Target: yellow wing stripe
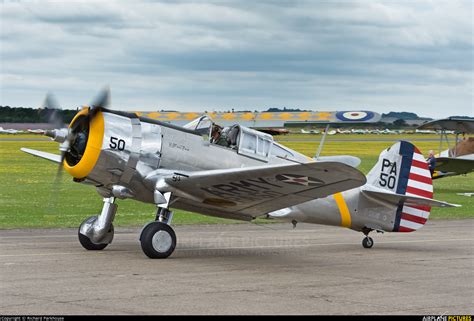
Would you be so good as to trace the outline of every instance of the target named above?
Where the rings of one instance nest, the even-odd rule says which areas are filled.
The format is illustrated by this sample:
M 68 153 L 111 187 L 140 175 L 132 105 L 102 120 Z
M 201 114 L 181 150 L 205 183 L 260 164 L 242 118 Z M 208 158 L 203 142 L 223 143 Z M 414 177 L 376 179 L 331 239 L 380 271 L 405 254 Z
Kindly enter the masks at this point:
M 143 116 L 163 121 L 189 121 L 202 115 L 206 114 L 215 120 L 223 120 L 230 121 L 234 120 L 247 121 L 271 120 L 276 121 L 311 121 L 309 120 L 318 121 L 336 121 L 336 112 L 257 112 L 209 112 L 205 113 L 199 112 L 140 112 Z
M 339 209 L 339 210 L 341 217 L 341 226 L 350 228 L 351 226 L 351 217 L 350 212 L 344 199 L 342 195 L 342 193 L 337 193 L 333 195 L 333 196 Z
M 90 124 L 88 139 L 85 151 L 83 156 L 79 162 L 75 166 L 70 166 L 65 160 L 63 163 L 65 170 L 72 176 L 76 178 L 83 178 L 87 176 L 93 169 L 99 157 L 102 146 L 103 139 L 104 133 L 104 118 L 102 112 L 99 111 L 92 120 Z M 89 111 L 88 109 L 84 109 L 77 113 L 76 115 L 72 121 L 71 120 L 70 126 L 76 121 L 79 116 L 83 115 L 87 115 Z

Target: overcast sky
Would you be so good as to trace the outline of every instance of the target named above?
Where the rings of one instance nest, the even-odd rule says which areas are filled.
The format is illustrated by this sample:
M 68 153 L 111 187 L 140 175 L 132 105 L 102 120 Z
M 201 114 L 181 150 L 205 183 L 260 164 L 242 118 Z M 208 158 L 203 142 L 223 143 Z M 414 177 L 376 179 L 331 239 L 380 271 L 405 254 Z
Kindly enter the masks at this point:
M 104 85 L 110 85 L 113 108 L 123 110 L 150 110 L 169 109 L 188 111 L 239 109 L 262 110 L 271 107 L 294 107 L 317 110 L 338 110 L 365 109 L 379 112 L 408 111 L 435 118 L 453 115 L 474 115 L 473 98 L 473 6 L 472 1 L 297 1 L 141 1 L 67 1 L 61 2 L 0 0 L 1 16 L 1 84 L 0 105 L 39 107 L 47 91 L 53 91 L 65 109 L 89 103 Z

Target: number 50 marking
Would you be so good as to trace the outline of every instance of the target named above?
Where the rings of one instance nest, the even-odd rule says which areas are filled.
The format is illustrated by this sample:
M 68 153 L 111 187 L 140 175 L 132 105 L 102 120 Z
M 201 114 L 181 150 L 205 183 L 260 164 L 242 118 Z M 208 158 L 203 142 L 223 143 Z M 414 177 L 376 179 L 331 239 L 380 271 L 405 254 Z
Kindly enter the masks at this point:
M 116 149 L 121 151 L 125 149 L 125 141 L 112 136 L 110 139 L 110 142 L 109 147 L 113 149 Z

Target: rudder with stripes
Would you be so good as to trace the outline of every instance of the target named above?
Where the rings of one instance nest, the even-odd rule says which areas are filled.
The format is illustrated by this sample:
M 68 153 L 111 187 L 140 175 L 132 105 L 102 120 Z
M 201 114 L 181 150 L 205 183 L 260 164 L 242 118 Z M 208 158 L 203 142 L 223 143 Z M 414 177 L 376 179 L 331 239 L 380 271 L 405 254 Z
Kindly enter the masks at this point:
M 433 199 L 433 191 L 432 180 L 428 165 L 419 149 L 412 144 L 406 141 L 400 141 L 385 150 L 381 153 L 377 163 L 367 176 L 367 183 L 377 188 L 401 195 L 423 197 Z M 430 206 L 407 205 L 404 201 L 401 201 L 395 209 L 394 232 L 412 232 L 422 227 L 426 222 L 429 216 L 431 210 Z

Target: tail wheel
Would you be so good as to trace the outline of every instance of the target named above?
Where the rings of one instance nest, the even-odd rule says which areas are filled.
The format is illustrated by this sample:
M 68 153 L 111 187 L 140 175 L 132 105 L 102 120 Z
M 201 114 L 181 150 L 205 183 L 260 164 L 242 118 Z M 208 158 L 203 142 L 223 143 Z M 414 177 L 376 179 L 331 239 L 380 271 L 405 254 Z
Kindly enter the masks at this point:
M 160 222 L 152 222 L 145 226 L 141 234 L 140 240 L 142 249 L 145 254 L 150 258 L 166 258 L 172 254 L 176 246 L 176 237 L 175 233 L 172 228 L 168 225 L 164 223 Z
M 363 239 L 362 244 L 364 248 L 371 248 L 374 244 L 374 242 L 372 238 L 367 236 Z

